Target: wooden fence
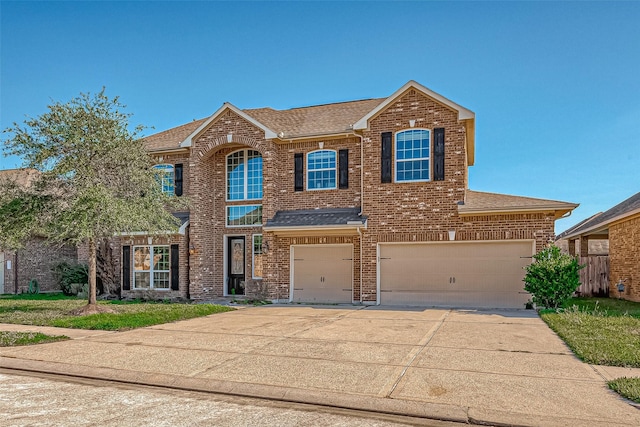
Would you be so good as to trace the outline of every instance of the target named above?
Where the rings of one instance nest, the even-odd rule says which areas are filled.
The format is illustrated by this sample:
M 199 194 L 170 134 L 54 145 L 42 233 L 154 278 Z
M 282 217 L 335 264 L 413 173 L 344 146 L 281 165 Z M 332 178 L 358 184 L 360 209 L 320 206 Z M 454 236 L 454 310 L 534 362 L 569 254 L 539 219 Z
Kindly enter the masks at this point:
M 593 256 L 579 257 L 579 263 L 586 266 L 580 272 L 580 280 L 581 284 L 576 291 L 577 294 L 583 296 L 608 296 L 609 292 L 609 256 Z

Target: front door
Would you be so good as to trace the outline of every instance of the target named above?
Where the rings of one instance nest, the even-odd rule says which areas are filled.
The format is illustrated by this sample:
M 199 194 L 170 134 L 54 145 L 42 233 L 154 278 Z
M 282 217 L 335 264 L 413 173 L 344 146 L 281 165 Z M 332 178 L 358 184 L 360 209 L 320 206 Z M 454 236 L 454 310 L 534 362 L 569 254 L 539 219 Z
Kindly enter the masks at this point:
M 244 295 L 245 291 L 245 236 L 233 236 L 227 238 L 227 271 L 228 273 L 226 295 Z

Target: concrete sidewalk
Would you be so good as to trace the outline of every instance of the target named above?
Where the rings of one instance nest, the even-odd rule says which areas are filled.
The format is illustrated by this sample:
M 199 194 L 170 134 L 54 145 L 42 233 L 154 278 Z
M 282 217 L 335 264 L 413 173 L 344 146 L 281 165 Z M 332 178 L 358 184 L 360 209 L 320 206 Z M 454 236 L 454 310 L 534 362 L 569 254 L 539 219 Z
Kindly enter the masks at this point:
M 268 306 L 243 309 L 196 319 L 123 332 L 74 331 L 73 340 L 36 346 L 0 348 L 0 367 L 244 396 L 281 400 L 469 423 L 525 425 L 640 425 L 640 411 L 606 387 L 605 378 L 610 371 L 581 363 L 533 311 L 507 311 L 485 312 L 420 309 L 393 310 L 377 307 L 342 307 Z

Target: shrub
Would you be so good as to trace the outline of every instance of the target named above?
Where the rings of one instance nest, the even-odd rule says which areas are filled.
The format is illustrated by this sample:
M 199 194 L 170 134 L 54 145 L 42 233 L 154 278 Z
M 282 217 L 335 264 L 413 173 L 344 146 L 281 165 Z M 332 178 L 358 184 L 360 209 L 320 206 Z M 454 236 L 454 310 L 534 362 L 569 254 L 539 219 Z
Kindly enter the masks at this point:
M 570 298 L 580 284 L 579 271 L 585 265 L 579 265 L 577 259 L 567 254 L 563 254 L 557 246 L 551 245 L 546 248 L 534 256 L 534 262 L 526 267 L 526 274 L 524 279 L 526 291 L 532 294 L 533 303 L 538 307 L 552 308 L 556 309 L 561 306 Z
M 54 276 L 58 285 L 64 294 L 68 296 L 76 296 L 80 292 L 81 292 L 88 282 L 88 270 L 86 265 L 78 264 L 70 264 L 66 262 L 60 262 L 53 267 Z

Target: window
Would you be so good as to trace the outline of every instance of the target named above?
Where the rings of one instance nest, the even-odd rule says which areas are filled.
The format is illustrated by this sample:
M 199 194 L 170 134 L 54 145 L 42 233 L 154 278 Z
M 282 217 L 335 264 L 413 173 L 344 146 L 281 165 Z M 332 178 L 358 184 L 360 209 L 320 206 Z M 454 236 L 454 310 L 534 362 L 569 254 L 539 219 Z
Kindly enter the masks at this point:
M 263 169 L 262 156 L 258 151 L 252 150 L 241 150 L 227 155 L 227 200 L 254 200 L 262 198 L 263 175 Z
M 258 234 L 253 235 L 253 259 L 252 263 L 253 269 L 252 277 L 255 279 L 261 279 L 263 272 L 263 263 L 262 240 L 262 235 Z
M 134 254 L 133 258 L 134 264 L 134 289 L 169 289 L 170 281 L 170 267 L 169 246 L 134 246 Z
M 312 152 L 307 155 L 307 189 L 311 190 L 332 189 L 336 189 L 336 152 L 332 150 L 321 150 Z
M 262 205 L 238 205 L 236 206 L 227 206 L 227 226 L 262 226 Z
M 429 169 L 430 163 L 430 131 L 422 129 L 414 129 L 396 133 L 395 144 L 395 182 L 426 181 L 430 180 L 430 173 Z
M 174 187 L 175 179 L 174 166 L 169 164 L 162 164 L 160 165 L 155 165 L 154 168 L 157 174 L 157 178 L 161 186 L 162 192 L 168 195 L 174 195 Z

